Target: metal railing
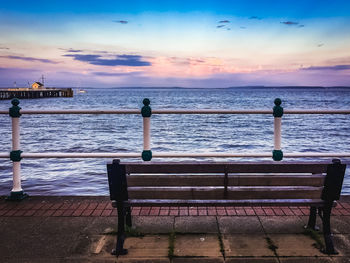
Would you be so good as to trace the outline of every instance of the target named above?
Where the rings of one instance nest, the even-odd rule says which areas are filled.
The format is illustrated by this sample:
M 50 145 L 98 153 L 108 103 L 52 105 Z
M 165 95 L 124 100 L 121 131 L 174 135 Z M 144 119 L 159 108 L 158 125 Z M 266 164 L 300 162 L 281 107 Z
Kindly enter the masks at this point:
M 277 98 L 274 102 L 273 110 L 214 110 L 210 109 L 196 110 L 187 110 L 189 109 L 178 110 L 169 109 L 163 110 L 151 110 L 149 99 L 144 99 L 141 114 L 143 118 L 143 149 L 142 153 L 133 152 L 129 153 L 64 153 L 53 152 L 39 153 L 23 153 L 20 149 L 20 115 L 63 114 L 140 114 L 140 110 L 136 109 L 116 110 L 22 110 L 19 106 L 19 100 L 15 99 L 11 100 L 12 106 L 9 111 L 0 111 L 0 114 L 9 114 L 12 120 L 12 151 L 9 153 L 0 152 L 0 158 L 10 158 L 13 162 L 13 186 L 9 200 L 19 200 L 27 197 L 21 186 L 21 166 L 20 162 L 22 158 L 105 158 L 141 158 L 145 161 L 150 161 L 154 158 L 196 158 L 205 157 L 228 158 L 256 157 L 261 158 L 269 157 L 276 161 L 280 161 L 284 158 L 323 157 L 350 157 L 350 152 L 337 152 L 316 153 L 312 152 L 296 153 L 283 153 L 281 147 L 281 132 L 282 118 L 283 114 L 350 114 L 350 110 L 284 110 L 281 106 L 281 100 Z M 246 153 L 235 152 L 231 153 L 214 153 L 210 152 L 202 153 L 193 153 L 151 152 L 151 115 L 153 114 L 271 114 L 274 118 L 274 147 L 272 152 Z

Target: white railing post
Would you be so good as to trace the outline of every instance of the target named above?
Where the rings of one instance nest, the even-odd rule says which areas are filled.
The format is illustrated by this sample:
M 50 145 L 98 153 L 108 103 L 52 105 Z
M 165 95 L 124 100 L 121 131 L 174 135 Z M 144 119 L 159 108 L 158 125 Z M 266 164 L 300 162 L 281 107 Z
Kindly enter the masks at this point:
M 150 161 L 152 158 L 152 153 L 150 144 L 151 140 L 150 123 L 150 118 L 152 114 L 151 107 L 149 106 L 150 102 L 151 101 L 147 98 L 146 97 L 143 101 L 144 106 L 142 107 L 141 112 L 143 119 L 143 146 L 142 159 L 145 161 Z
M 275 106 L 273 107 L 274 125 L 274 148 L 272 157 L 274 161 L 281 161 L 283 158 L 283 153 L 281 149 L 281 122 L 283 114 L 283 108 L 280 106 L 282 102 L 281 99 L 277 98 L 274 101 Z
M 21 200 L 29 196 L 23 192 L 21 185 L 21 164 L 20 162 L 22 158 L 21 155 L 22 151 L 20 149 L 20 118 L 21 114 L 20 112 L 21 108 L 17 105 L 20 103 L 18 99 L 13 99 L 11 102 L 13 106 L 9 110 L 9 114 L 12 120 L 12 150 L 10 153 L 10 158 L 13 162 L 13 187 L 10 194 L 7 198 L 7 200 Z

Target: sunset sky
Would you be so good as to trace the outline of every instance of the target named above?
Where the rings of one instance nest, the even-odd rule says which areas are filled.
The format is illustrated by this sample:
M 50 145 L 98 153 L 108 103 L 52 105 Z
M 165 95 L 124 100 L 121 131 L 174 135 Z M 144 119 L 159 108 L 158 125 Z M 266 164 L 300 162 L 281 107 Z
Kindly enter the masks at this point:
M 40 79 L 44 74 L 47 86 L 68 87 L 139 87 L 147 86 L 220 87 L 260 85 L 270 86 L 293 85 L 350 86 L 350 0 L 308 1 L 214 1 L 164 1 L 92 1 L 88 0 L 82 1 L 10 1 L 0 0 L 0 86 L 4 87 L 13 86 L 15 81 L 19 87 Z

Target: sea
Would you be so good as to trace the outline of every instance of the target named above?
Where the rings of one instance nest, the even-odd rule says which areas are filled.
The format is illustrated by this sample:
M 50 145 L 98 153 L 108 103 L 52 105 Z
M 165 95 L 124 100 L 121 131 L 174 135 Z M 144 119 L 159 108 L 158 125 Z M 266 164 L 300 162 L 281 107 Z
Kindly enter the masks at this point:
M 350 88 L 334 87 L 329 88 L 313 87 L 242 87 L 225 89 L 183 88 L 86 88 L 84 93 L 76 93 L 73 98 L 24 99 L 19 102 L 23 110 L 73 109 L 78 110 L 89 109 L 104 110 L 141 109 L 143 98 L 150 98 L 152 109 L 224 109 L 231 110 L 250 109 L 273 109 L 275 98 L 281 98 L 284 109 L 308 109 L 312 110 L 331 109 L 350 109 Z M 273 116 L 268 114 L 210 115 L 160 115 L 154 114 L 151 118 L 151 144 L 153 152 L 196 153 L 211 152 L 224 153 L 237 152 L 244 153 L 271 152 L 273 148 Z M 141 115 L 24 115 L 20 118 L 21 132 L 21 151 L 34 153 L 56 152 L 71 153 L 108 152 L 114 153 L 143 152 L 142 121 Z M 106 164 L 113 159 L 23 159 L 21 163 L 22 189 L 30 195 L 109 195 L 106 170 Z M 282 119 L 282 149 L 284 153 L 297 152 L 350 152 L 350 115 L 291 115 L 285 114 Z M 7 159 L 0 159 L 0 195 L 8 195 L 12 188 L 12 162 Z M 11 152 L 11 118 L 3 113 L 0 117 L 0 152 Z M 179 159 L 173 158 L 172 161 L 192 160 L 197 161 L 271 161 L 271 158 L 215 158 Z M 350 194 L 350 168 L 347 168 L 342 194 Z M 315 161 L 331 161 L 332 158 L 300 158 L 284 160 Z M 11 105 L 10 100 L 0 100 L 0 110 L 7 110 Z M 342 158 L 342 162 L 350 164 L 350 158 Z M 133 159 L 122 159 L 122 161 L 141 161 Z M 156 161 L 167 161 L 170 159 L 152 159 Z

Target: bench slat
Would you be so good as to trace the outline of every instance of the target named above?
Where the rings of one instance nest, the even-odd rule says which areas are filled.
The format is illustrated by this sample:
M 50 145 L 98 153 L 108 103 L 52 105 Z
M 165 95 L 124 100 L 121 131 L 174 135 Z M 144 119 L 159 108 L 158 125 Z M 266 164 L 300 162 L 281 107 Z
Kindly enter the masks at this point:
M 127 176 L 127 180 L 128 186 L 224 186 L 224 174 L 219 175 L 133 175 Z
M 224 186 L 224 175 L 172 175 L 133 175 L 135 174 L 127 176 L 127 180 L 128 186 Z M 323 186 L 325 175 L 228 175 L 228 186 Z
M 185 199 L 187 200 L 192 199 L 201 199 L 205 200 L 216 199 L 227 199 L 223 197 L 225 191 L 223 186 L 218 186 L 214 187 L 128 187 L 129 199 Z M 297 199 L 304 198 L 311 199 L 320 198 L 323 187 L 308 187 L 310 186 L 302 187 L 298 186 L 292 187 L 288 186 L 280 187 L 270 187 L 266 186 L 260 187 L 250 187 L 228 187 L 226 195 L 228 199 L 233 199 L 237 200 L 244 199 Z
M 203 162 L 172 163 L 166 162 L 150 162 L 148 163 L 121 163 L 121 165 L 126 165 L 126 172 L 128 173 L 223 173 L 227 172 L 232 173 L 324 173 L 327 169 L 327 163 L 294 163 L 290 162 L 286 163 L 265 162 L 253 163 L 255 162 L 237 163 L 233 163 L 217 162 L 213 163 Z
M 306 176 L 304 175 L 298 176 L 292 175 L 294 176 L 269 175 L 265 175 L 259 176 L 261 175 L 251 176 L 229 176 L 228 185 L 231 186 L 323 186 L 325 175 L 311 175 Z
M 265 199 L 253 200 L 255 199 L 243 200 L 193 200 L 169 199 L 165 200 L 161 199 L 130 199 L 124 203 L 129 204 L 136 206 L 190 206 L 310 206 L 321 207 L 324 205 L 324 201 L 320 199 L 274 199 L 276 200 Z

